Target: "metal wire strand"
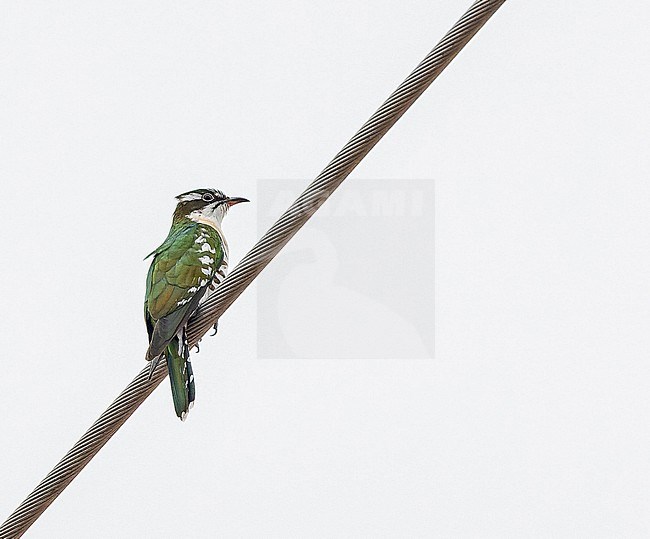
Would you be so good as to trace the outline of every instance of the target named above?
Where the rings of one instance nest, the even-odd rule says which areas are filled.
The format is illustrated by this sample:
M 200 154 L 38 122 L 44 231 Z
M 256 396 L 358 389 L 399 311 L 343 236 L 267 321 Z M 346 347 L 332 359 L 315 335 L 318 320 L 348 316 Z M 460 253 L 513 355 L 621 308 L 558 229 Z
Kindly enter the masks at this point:
M 199 340 L 342 182 L 375 145 L 445 68 L 474 35 L 506 0 L 477 0 L 397 89 L 390 96 L 249 252 L 219 286 L 212 296 L 205 302 L 189 322 L 188 336 L 191 346 Z M 0 539 L 16 538 L 21 536 L 56 498 L 168 374 L 162 361 L 148 382 L 148 366 L 142 370 L 54 468 L 0 527 Z

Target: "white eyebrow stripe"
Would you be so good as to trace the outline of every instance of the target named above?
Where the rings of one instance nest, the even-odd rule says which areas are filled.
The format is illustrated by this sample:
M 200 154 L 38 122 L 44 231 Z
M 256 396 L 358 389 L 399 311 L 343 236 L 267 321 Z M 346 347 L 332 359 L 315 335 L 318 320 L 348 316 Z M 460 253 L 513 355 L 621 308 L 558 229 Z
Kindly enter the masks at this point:
M 178 197 L 178 201 L 185 202 L 193 200 L 198 200 L 202 198 L 202 196 L 200 193 L 192 192 L 180 196 Z

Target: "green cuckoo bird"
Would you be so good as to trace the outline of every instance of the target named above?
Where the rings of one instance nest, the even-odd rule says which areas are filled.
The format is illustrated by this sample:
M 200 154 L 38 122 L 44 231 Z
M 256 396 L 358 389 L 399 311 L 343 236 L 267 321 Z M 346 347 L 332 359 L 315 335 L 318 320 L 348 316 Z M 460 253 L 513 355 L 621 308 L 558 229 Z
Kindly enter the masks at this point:
M 147 276 L 144 312 L 149 341 L 146 360 L 150 362 L 150 378 L 161 358 L 166 359 L 175 410 L 178 417 L 184 421 L 193 403 L 195 396 L 195 387 L 186 330 L 189 319 L 202 302 L 206 300 L 225 276 L 228 262 L 228 246 L 221 227 L 223 219 L 230 207 L 249 200 L 238 197 L 229 197 L 219 190 L 211 189 L 197 189 L 179 195 L 170 230 L 165 241 L 145 258 L 153 257 Z

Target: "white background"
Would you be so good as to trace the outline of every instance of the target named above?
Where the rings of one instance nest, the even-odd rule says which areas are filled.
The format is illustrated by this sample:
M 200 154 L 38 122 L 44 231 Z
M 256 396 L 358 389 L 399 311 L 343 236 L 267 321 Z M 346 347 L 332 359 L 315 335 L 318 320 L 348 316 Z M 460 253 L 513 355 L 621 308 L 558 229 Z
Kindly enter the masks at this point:
M 195 362 L 197 404 L 185 424 L 175 419 L 167 383 L 158 389 L 34 525 L 29 538 L 194 537 L 638 537 L 650 534 L 650 400 L 648 396 L 650 337 L 650 185 L 648 181 L 650 4 L 551 1 L 507 3 L 349 178 L 435 179 L 436 346 L 434 359 L 366 360 L 257 360 L 255 290 L 250 288 L 222 318 L 219 339 L 206 340 Z M 313 177 L 468 7 L 467 1 L 328 2 L 3 2 L 0 23 L 0 209 L 2 328 L 0 519 L 8 515 L 142 367 L 146 341 L 141 310 L 147 264 L 141 259 L 165 237 L 176 193 L 209 184 L 254 201 L 233 209 L 225 224 L 235 262 L 256 240 L 255 188 L 259 179 Z M 275 285 L 262 274 L 256 285 L 261 290 Z M 347 312 L 344 301 L 323 318 Z M 380 252 L 366 263 L 379 266 L 386 261 Z M 434 249 L 407 237 L 415 249 Z M 373 319 L 350 320 L 364 329 Z M 300 301 L 294 309 L 310 309 L 310 301 Z
M 311 218 L 296 237 L 265 271 L 265 276 L 274 286 L 258 287 L 257 302 L 257 357 L 267 359 L 397 359 L 433 358 L 435 349 L 435 211 L 435 180 L 429 179 L 397 178 L 393 179 L 357 178 L 334 196 Z M 259 181 L 257 188 L 258 214 L 258 232 L 260 237 L 293 201 L 297 192 L 304 188 L 306 180 L 267 180 Z M 308 308 L 301 307 L 308 301 Z

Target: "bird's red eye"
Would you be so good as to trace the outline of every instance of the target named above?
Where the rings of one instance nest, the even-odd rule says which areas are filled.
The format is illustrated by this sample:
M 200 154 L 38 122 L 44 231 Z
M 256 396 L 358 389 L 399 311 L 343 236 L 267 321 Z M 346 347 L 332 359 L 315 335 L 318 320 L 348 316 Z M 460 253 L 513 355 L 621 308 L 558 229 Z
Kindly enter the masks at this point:
M 205 202 L 212 202 L 216 199 L 215 198 L 212 194 L 208 193 L 206 193 L 202 196 L 202 200 Z

